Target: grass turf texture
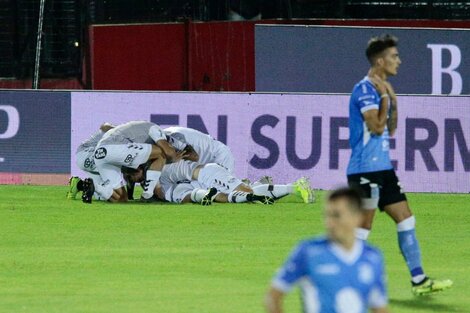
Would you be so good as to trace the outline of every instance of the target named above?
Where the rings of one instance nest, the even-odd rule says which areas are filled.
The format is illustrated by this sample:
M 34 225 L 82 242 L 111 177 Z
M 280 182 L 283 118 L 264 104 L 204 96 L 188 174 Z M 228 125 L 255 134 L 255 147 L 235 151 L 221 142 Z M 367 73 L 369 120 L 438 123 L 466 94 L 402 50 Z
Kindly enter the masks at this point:
M 113 204 L 95 202 L 90 205 L 64 199 L 67 187 L 0 186 L 0 312 L 198 312 L 263 312 L 262 303 L 264 295 L 273 274 L 299 239 L 322 233 L 321 211 L 323 193 L 317 193 L 318 200 L 316 204 L 287 203 L 298 200 L 290 198 L 272 206 L 254 205 L 229 205 L 217 204 L 210 207 L 202 207 L 197 205 Z M 414 298 L 411 294 L 408 272 L 397 247 L 395 225 L 385 214 L 377 214 L 370 241 L 384 250 L 389 283 L 390 305 L 392 312 L 470 312 L 470 251 L 468 195 L 409 194 L 410 202 L 417 217 L 417 230 L 423 254 L 425 269 L 431 276 L 454 279 L 454 289 L 431 297 Z M 286 312 L 301 312 L 297 290 L 286 298 Z

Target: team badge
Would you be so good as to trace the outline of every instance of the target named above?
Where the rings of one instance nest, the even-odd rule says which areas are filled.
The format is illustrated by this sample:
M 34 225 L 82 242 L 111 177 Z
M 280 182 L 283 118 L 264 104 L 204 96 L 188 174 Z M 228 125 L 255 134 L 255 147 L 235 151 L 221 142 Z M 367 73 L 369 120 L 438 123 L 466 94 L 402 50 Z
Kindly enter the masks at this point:
M 95 159 L 101 159 L 105 158 L 107 154 L 107 150 L 106 149 L 102 147 L 103 148 L 100 148 L 95 151 L 95 156 L 94 154 Z
M 129 156 L 128 154 L 124 161 L 126 163 L 133 163 L 131 162 L 135 159 L 134 158 L 130 153 Z
M 87 168 L 95 167 L 94 166 L 94 160 L 89 158 L 86 158 L 84 163 L 84 167 Z

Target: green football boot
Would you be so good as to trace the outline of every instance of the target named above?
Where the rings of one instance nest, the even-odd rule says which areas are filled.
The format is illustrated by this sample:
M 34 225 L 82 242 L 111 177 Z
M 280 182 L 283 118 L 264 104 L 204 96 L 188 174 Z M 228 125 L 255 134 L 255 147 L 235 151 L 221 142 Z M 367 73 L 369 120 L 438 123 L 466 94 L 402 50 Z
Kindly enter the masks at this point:
M 79 190 L 78 189 L 78 183 L 82 180 L 78 177 L 74 177 L 76 176 L 69 178 L 69 190 L 67 193 L 67 199 L 70 200 L 75 200 L 76 198 L 76 196 Z
M 301 197 L 304 203 L 311 203 L 315 202 L 315 198 L 313 190 L 311 189 L 309 179 L 305 177 L 303 177 L 299 179 L 293 184 L 294 188 L 295 194 Z
M 412 283 L 412 293 L 417 296 L 427 295 L 432 294 L 443 291 L 452 287 L 453 283 L 452 281 L 448 279 L 442 280 L 438 280 L 430 278 L 425 278 L 425 279 L 422 283 L 416 284 Z

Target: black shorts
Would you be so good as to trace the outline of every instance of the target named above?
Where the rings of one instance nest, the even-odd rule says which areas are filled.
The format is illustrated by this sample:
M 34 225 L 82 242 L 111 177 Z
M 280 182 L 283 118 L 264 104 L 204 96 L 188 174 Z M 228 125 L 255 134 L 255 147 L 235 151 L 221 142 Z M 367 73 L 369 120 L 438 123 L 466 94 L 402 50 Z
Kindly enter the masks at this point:
M 367 198 L 371 198 L 371 191 L 370 184 L 377 184 L 379 188 L 379 208 L 382 212 L 385 206 L 407 200 L 399 181 L 393 169 L 389 170 L 348 175 L 347 177 L 349 186 L 359 187 L 364 193 Z

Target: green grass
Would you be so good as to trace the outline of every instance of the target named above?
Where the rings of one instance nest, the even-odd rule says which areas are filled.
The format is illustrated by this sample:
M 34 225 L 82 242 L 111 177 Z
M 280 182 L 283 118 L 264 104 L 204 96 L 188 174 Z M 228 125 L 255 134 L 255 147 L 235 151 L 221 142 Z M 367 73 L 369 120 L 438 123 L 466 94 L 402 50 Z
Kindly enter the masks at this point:
M 90 205 L 64 199 L 67 187 L 0 186 L 0 312 L 160 312 L 169 313 L 197 312 L 263 312 L 262 301 L 272 275 L 285 258 L 295 243 L 302 239 L 322 232 L 321 211 L 322 199 L 313 205 L 282 202 L 272 206 L 250 205 L 215 205 L 208 207 L 193 205 L 111 204 L 94 202 Z M 397 246 L 395 226 L 387 216 L 378 213 L 370 240 L 384 251 L 388 275 L 391 312 L 470 312 L 470 216 L 468 195 L 410 194 L 409 199 L 417 218 L 417 229 L 422 249 L 425 269 L 431 276 L 454 279 L 454 288 L 448 292 L 425 298 L 416 298 L 411 295 L 408 273 Z M 286 298 L 286 312 L 300 312 L 298 294 L 294 292 Z

